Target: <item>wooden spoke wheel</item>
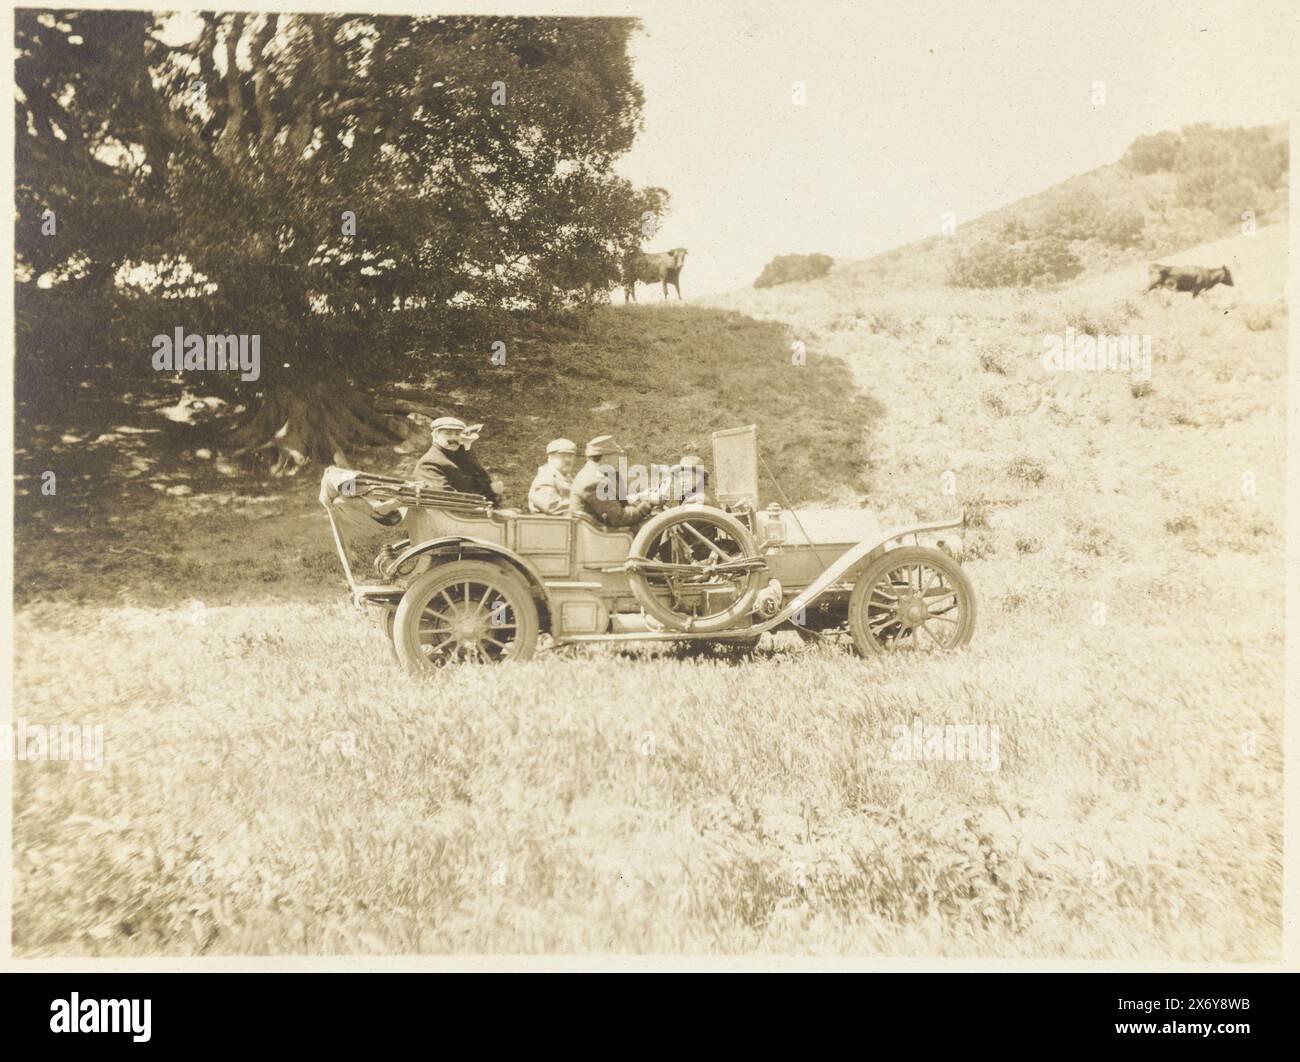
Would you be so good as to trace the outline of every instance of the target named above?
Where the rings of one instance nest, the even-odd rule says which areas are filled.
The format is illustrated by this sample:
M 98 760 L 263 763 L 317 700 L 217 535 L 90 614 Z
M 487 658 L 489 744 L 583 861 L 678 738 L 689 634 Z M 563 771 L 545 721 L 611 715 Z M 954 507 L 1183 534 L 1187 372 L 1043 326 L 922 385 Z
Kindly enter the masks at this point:
M 850 631 L 857 651 L 864 656 L 900 650 L 929 651 L 955 649 L 967 643 L 973 632 L 976 608 L 972 584 L 955 560 L 942 551 L 925 547 L 905 547 L 889 551 L 869 566 L 857 581 L 850 597 L 848 614 Z
M 701 506 L 671 508 L 650 519 L 638 532 L 629 555 L 629 581 L 634 594 L 646 613 L 670 630 L 710 633 L 740 625 L 751 611 L 766 568 L 749 531 L 738 519 L 719 509 Z
M 532 654 L 538 637 L 538 611 L 527 584 L 516 574 L 488 562 L 464 560 L 437 565 L 411 583 L 400 601 L 394 619 L 394 643 L 400 662 L 409 672 L 417 673 L 460 661 L 486 663 L 527 660 Z

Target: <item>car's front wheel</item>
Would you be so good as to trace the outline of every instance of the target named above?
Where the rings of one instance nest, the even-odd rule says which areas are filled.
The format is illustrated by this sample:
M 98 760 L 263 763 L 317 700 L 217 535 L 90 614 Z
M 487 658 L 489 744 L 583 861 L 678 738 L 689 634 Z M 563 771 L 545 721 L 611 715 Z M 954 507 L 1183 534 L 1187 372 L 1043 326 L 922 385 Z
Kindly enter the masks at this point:
M 966 644 L 973 634 L 976 605 L 972 583 L 954 559 L 942 551 L 926 547 L 904 547 L 888 551 L 869 566 L 858 579 L 850 597 L 848 615 L 850 632 L 857 652 L 864 656 L 899 650 L 951 650 Z
M 538 610 L 528 587 L 518 575 L 488 562 L 463 560 L 435 566 L 409 585 L 395 613 L 393 642 L 402 665 L 408 672 L 419 673 L 458 661 L 493 663 L 507 660 L 522 661 L 532 656 L 538 636 Z

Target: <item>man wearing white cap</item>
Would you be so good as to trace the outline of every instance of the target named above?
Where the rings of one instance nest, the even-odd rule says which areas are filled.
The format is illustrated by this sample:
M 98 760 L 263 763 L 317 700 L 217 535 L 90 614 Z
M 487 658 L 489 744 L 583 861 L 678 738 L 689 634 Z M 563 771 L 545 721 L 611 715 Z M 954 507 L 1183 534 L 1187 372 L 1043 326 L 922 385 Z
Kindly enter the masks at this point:
M 539 467 L 528 494 L 529 511 L 536 513 L 558 515 L 568 511 L 572 482 L 572 477 L 577 457 L 576 444 L 569 439 L 558 438 L 551 441 L 546 447 L 547 463 Z
M 503 486 L 500 481 L 492 478 L 464 444 L 468 427 L 464 421 L 454 417 L 442 417 L 433 421 L 431 427 L 432 445 L 416 464 L 415 477 L 440 490 L 479 494 L 496 504 L 500 502 Z

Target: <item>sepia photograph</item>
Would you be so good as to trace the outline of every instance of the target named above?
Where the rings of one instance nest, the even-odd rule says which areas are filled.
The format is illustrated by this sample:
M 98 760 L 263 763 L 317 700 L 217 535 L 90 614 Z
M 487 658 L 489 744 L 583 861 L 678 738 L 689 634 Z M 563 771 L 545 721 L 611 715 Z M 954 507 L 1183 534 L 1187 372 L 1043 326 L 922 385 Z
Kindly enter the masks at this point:
M 1258 969 L 1290 965 L 1286 887 L 1287 646 L 1289 445 L 1291 144 L 1300 12 L 1287 1 L 1147 3 L 614 2 L 182 4 L 90 3 L 10 9 L 12 270 L 4 311 L 12 548 L 0 767 L 6 780 L 5 968 L 150 969 L 375 968 L 406 961 L 488 969 L 925 968 Z M 41 1015 L 52 1031 L 148 1035 L 148 1012 L 100 1008 L 81 990 Z

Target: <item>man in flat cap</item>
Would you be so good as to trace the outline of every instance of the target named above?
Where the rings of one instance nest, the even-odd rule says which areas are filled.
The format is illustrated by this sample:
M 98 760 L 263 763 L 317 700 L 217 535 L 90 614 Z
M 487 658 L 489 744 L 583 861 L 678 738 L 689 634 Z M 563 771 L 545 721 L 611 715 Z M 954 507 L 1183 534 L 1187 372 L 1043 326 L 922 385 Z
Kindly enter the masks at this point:
M 573 479 L 570 498 L 570 512 L 587 514 L 607 527 L 629 527 L 643 520 L 661 499 L 655 491 L 640 492 L 625 503 L 620 501 L 615 469 L 602 459 L 620 456 L 626 452 L 609 434 L 590 439 L 585 449 L 587 461 Z
M 547 463 L 539 468 L 528 493 L 528 504 L 530 512 L 557 515 L 568 512 L 573 473 L 577 462 L 577 448 L 573 440 L 558 438 L 549 442 L 546 449 Z
M 503 486 L 500 481 L 492 478 L 465 446 L 468 427 L 464 421 L 454 417 L 442 417 L 433 421 L 431 427 L 432 445 L 416 464 L 414 476 L 438 490 L 478 494 L 499 505 Z

